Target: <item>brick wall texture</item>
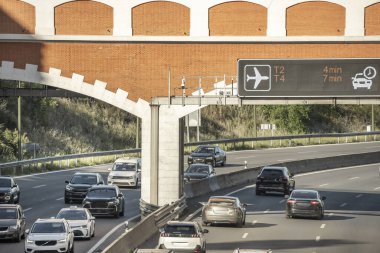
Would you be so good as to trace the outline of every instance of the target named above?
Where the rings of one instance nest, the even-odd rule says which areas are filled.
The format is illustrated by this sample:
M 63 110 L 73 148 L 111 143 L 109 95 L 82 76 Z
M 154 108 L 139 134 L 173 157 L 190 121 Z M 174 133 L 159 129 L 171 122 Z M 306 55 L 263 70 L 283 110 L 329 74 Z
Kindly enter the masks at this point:
M 209 32 L 211 36 L 221 36 L 225 35 L 240 36 L 265 36 L 267 27 L 267 9 L 260 5 L 252 3 L 246 2 L 230 2 L 226 3 L 220 4 L 209 9 Z
M 27 3 L 16 0 L 0 0 L 0 34 L 35 34 L 35 7 Z
M 142 4 L 133 8 L 132 11 L 132 31 L 133 35 L 139 35 L 162 36 L 166 35 L 177 36 L 188 36 L 190 33 L 190 9 L 183 5 L 171 2 L 157 1 L 158 2 L 153 2 Z
M 343 36 L 345 31 L 345 8 L 339 5 L 327 2 L 309 2 L 305 3 L 301 3 L 288 8 L 286 14 L 286 28 L 288 36 L 300 36 L 304 35 L 323 36 Z
M 60 35 L 113 35 L 113 8 L 107 5 L 93 1 L 73 1 L 60 5 L 55 8 L 55 34 Z
M 370 35 L 380 35 L 380 3 L 369 6 L 365 10 L 365 35 L 369 36 Z
M 129 92 L 131 99 L 136 100 L 141 97 L 149 102 L 152 96 L 168 96 L 168 68 L 171 67 L 172 85 L 172 94 L 180 95 L 179 90 L 182 76 L 221 76 L 225 74 L 229 76 L 237 76 L 237 59 L 242 58 L 357 58 L 380 58 L 380 44 L 352 43 L 341 44 L 337 43 L 329 44 L 258 44 L 236 43 L 232 44 L 214 43 L 184 43 L 180 44 L 172 43 L 49 43 L 16 43 L 7 42 L 0 45 L 0 60 L 14 61 L 17 68 L 25 68 L 25 63 L 39 64 L 39 71 L 48 72 L 49 67 L 62 69 L 62 76 L 71 77 L 74 72 L 85 76 L 85 82 L 93 83 L 97 79 L 108 83 L 107 89 L 116 91 L 119 87 Z M 188 80 L 186 85 L 194 91 L 198 85 L 198 79 Z M 211 89 L 210 80 L 204 80 L 202 86 L 207 90 Z

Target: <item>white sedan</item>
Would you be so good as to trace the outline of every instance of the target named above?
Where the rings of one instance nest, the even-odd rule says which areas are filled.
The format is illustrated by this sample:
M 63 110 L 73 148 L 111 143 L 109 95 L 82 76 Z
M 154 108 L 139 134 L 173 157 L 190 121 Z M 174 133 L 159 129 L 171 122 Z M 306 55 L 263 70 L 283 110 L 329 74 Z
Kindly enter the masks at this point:
M 73 206 L 69 208 L 62 208 L 59 212 L 57 216 L 57 218 L 63 219 L 62 218 L 66 219 L 70 226 L 73 231 L 75 239 L 76 238 L 82 238 L 91 239 L 95 234 L 95 217 L 92 216 L 90 212 L 87 208 L 81 208 L 74 206 Z

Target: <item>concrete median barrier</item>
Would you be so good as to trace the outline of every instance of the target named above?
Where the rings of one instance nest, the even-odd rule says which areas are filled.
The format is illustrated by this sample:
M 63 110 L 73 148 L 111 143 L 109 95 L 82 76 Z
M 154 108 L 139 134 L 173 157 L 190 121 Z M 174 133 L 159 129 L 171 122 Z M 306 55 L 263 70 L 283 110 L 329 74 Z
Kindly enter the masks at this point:
M 353 154 L 330 157 L 316 158 L 312 159 L 292 161 L 274 164 L 267 164 L 274 166 L 286 166 L 292 173 L 296 174 L 315 171 L 344 167 L 363 165 L 367 164 L 380 163 L 380 152 L 371 152 L 369 153 Z M 204 180 L 187 183 L 184 188 L 186 196 L 190 198 L 199 196 L 222 189 L 244 184 L 253 183 L 256 181 L 256 177 L 259 171 L 264 166 L 260 166 L 220 175 Z

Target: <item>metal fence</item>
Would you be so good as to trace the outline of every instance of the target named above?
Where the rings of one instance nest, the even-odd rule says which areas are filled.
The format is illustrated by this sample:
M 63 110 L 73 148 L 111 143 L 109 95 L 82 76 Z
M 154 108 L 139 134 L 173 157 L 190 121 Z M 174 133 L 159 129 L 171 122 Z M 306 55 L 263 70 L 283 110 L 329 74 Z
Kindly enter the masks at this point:
M 355 137 L 354 141 L 359 141 L 358 138 L 360 137 L 364 138 L 363 141 L 367 141 L 371 137 L 375 142 L 378 134 L 380 136 L 380 131 L 376 131 L 374 132 L 341 133 L 315 134 L 292 135 L 282 136 L 252 137 L 215 140 L 185 143 L 184 146 L 189 147 L 201 145 L 220 144 L 226 145 L 231 144 L 233 145 L 232 150 L 239 143 L 244 144 L 249 142 L 270 141 L 288 141 L 288 145 L 290 146 L 294 140 L 306 139 L 308 144 L 314 139 L 319 139 L 318 143 L 321 143 L 321 138 L 333 138 L 335 143 L 339 143 L 348 142 L 348 138 Z M 78 165 L 78 159 L 85 158 L 92 158 L 106 156 L 113 156 L 128 154 L 139 154 L 142 149 L 129 149 L 125 150 L 121 150 L 105 151 L 89 153 L 76 154 L 41 158 L 19 161 L 4 163 L 0 164 L 0 175 L 2 174 L 2 170 L 7 169 L 11 169 L 14 176 L 17 169 L 21 169 L 21 175 L 25 167 L 36 166 L 41 166 L 46 168 L 46 165 L 51 165 L 55 162 L 59 162 L 59 167 L 69 167 L 71 161 L 74 161 L 74 165 Z

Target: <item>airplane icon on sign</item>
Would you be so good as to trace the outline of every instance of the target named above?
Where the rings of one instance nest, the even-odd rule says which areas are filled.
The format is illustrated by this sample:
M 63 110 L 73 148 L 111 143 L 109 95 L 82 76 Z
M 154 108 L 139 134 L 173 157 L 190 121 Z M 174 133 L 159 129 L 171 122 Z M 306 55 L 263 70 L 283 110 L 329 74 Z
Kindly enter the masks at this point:
M 254 67 L 255 76 L 249 76 L 247 73 L 247 82 L 251 80 L 255 80 L 254 89 L 256 89 L 262 80 L 268 80 L 269 78 L 269 76 L 262 76 L 256 67 Z

